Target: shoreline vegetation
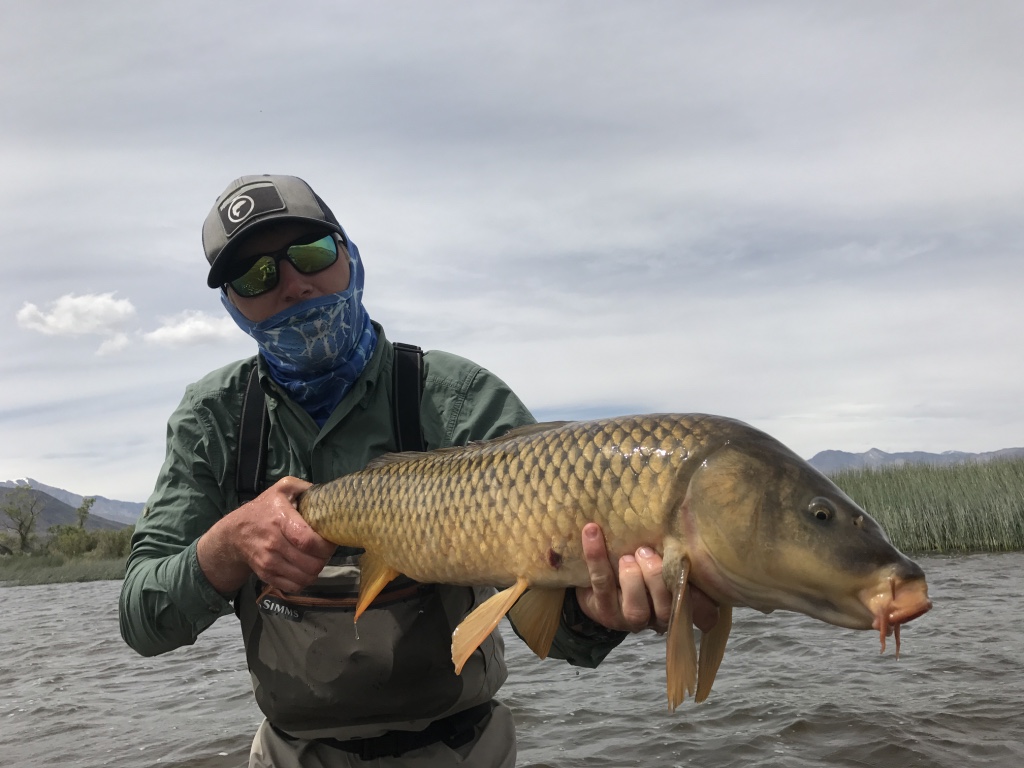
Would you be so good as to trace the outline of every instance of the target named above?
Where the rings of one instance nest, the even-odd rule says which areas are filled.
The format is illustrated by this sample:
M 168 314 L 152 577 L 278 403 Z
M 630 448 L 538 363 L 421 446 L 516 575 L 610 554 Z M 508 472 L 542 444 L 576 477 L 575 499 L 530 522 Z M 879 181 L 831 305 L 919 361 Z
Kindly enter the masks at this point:
M 1002 459 L 941 466 L 914 464 L 870 470 L 846 470 L 832 474 L 831 479 L 882 526 L 896 547 L 909 554 L 953 554 L 1024 551 L 1024 459 Z
M 33 533 L 16 539 L 9 534 L 0 543 L 9 554 L 0 556 L 0 587 L 123 579 L 134 526 L 113 530 L 86 530 L 84 515 L 81 527 L 69 525 L 51 525 L 44 537 Z
M 957 554 L 1019 551 L 1024 550 L 1024 458 L 942 466 L 918 464 L 863 470 L 845 470 L 831 475 L 833 481 L 882 525 L 896 547 L 909 554 Z M 16 554 L 0 556 L 0 587 L 11 586 L 123 579 L 130 528 L 119 534 L 116 554 L 104 546 L 84 552 Z
M 70 583 L 107 580 L 120 580 L 124 578 L 126 561 L 124 557 L 112 558 L 103 558 L 82 556 L 69 558 L 59 555 L 31 554 L 29 555 L 11 555 L 0 557 L 0 587 L 21 586 L 62 583 Z

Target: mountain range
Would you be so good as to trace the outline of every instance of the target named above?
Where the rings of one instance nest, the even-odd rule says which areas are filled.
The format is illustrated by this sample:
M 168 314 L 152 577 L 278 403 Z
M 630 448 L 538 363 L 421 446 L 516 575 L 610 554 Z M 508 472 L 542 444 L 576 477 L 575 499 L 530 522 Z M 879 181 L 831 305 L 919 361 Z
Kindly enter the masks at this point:
M 915 452 L 888 453 L 875 448 L 859 453 L 830 450 L 821 451 L 807 461 L 826 475 L 849 469 L 875 469 L 912 464 L 927 464 L 939 466 L 1004 459 L 1024 458 L 1024 447 L 980 453 L 949 451 L 941 453 Z M 30 478 L 19 480 L 0 482 L 0 502 L 11 488 L 28 483 L 35 490 L 44 494 L 52 500 L 47 502 L 37 522 L 37 530 L 42 532 L 54 524 L 78 524 L 75 510 L 83 501 L 82 495 L 51 486 Z M 113 500 L 100 496 L 95 496 L 86 528 L 99 528 L 114 529 L 134 524 L 143 510 L 144 503 Z
M 0 482 L 0 501 L 15 487 L 28 484 L 33 490 L 43 493 L 57 504 L 46 503 L 37 521 L 36 530 L 43 533 L 50 525 L 61 524 L 77 525 L 77 516 L 75 510 L 82 504 L 83 496 L 27 478 L 17 480 Z M 140 515 L 145 504 L 140 503 L 113 500 L 100 496 L 92 496 L 95 500 L 86 525 L 86 529 L 115 529 L 134 524 Z M 6 523 L 6 519 L 0 519 L 0 528 Z
M 976 462 L 980 463 L 995 460 L 1024 458 L 1024 448 L 1009 448 L 991 452 L 971 453 L 956 451 L 949 451 L 941 453 L 909 452 L 887 453 L 875 448 L 862 453 L 851 453 L 834 450 L 821 451 L 809 460 L 810 464 L 825 474 L 833 474 L 842 470 L 861 469 L 876 469 L 914 464 L 927 464 L 935 466 L 944 466 Z

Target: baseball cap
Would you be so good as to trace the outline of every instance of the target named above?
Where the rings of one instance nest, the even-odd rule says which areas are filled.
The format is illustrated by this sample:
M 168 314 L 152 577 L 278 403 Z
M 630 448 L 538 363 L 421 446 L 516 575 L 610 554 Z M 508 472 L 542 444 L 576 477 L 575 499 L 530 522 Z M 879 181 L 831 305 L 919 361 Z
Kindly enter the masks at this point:
M 232 181 L 218 198 L 204 223 L 202 235 L 203 245 L 210 267 L 208 287 L 217 288 L 223 285 L 236 246 L 243 237 L 268 225 L 288 221 L 296 221 L 319 225 L 328 230 L 343 234 L 342 228 L 328 207 L 304 180 L 294 176 L 274 175 L 250 175 Z

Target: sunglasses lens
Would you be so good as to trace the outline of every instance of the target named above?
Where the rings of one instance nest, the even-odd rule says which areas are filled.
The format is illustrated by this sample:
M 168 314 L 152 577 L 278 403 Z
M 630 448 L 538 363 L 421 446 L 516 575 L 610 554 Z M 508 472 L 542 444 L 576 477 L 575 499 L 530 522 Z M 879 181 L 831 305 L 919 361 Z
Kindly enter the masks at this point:
M 260 257 L 240 278 L 230 281 L 231 287 L 242 297 L 251 297 L 259 295 L 273 289 L 278 283 L 277 264 L 273 256 L 268 255 Z
M 332 265 L 338 259 L 338 249 L 336 240 L 331 234 L 311 243 L 292 245 L 287 250 L 287 259 L 301 272 L 307 274 L 315 273 Z
M 228 282 L 241 297 L 255 297 L 276 288 L 279 279 L 278 262 L 285 258 L 302 274 L 312 274 L 328 268 L 336 262 L 339 254 L 337 241 L 333 235 L 328 235 L 312 242 L 297 242 L 278 252 L 258 257 L 242 275 Z

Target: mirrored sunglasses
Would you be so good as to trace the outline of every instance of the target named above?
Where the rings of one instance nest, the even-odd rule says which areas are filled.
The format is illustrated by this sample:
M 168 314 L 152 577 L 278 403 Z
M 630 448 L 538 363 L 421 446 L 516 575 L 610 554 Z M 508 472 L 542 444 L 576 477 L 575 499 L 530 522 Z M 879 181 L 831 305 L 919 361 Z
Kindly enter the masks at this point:
M 238 295 L 248 298 L 255 297 L 274 289 L 278 285 L 280 277 L 279 263 L 283 260 L 289 261 L 296 270 L 303 274 L 313 274 L 328 268 L 336 262 L 339 256 L 338 239 L 332 234 L 324 236 L 306 235 L 286 247 L 275 252 L 255 256 L 239 263 L 232 274 L 239 275 L 226 281 Z

